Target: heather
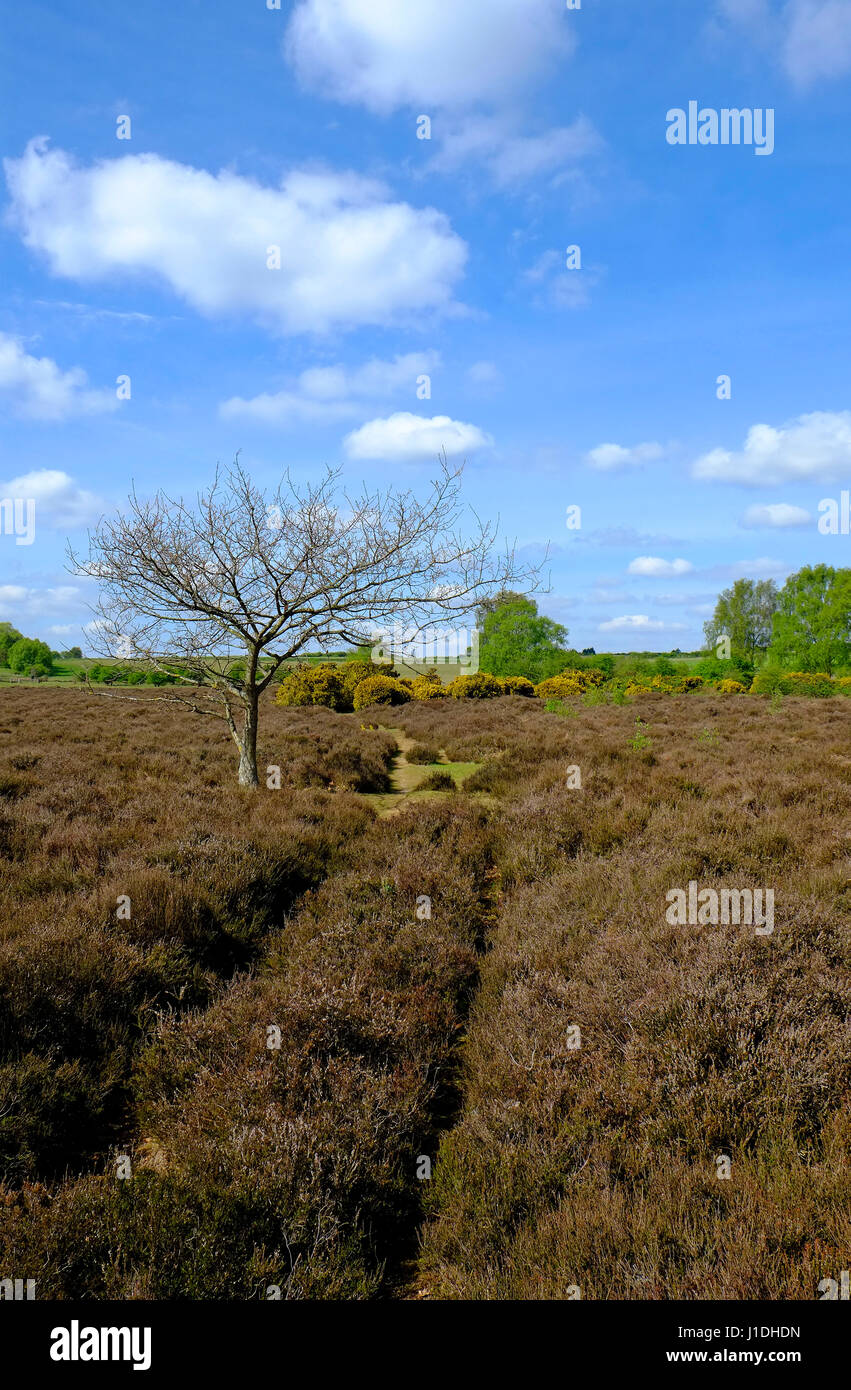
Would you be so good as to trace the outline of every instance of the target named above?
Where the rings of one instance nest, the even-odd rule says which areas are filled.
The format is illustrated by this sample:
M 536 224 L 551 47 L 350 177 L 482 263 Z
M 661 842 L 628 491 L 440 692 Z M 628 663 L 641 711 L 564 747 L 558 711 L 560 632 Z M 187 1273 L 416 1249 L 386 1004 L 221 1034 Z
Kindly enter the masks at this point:
M 264 702 L 257 791 L 234 786 L 227 731 L 173 706 L 49 689 L 3 691 L 0 707 L 0 892 L 4 909 L 0 953 L 0 1265 L 38 1279 L 41 1298 L 369 1298 L 532 1299 L 815 1298 L 818 1281 L 843 1268 L 848 1238 L 848 934 L 849 706 L 845 698 L 647 691 L 621 704 L 587 697 L 599 684 L 563 699 L 563 717 L 526 694 L 381 703 L 353 713 Z M 670 926 L 665 893 L 689 885 L 774 890 L 777 924 L 767 937 L 744 925 Z M 401 747 L 422 782 L 400 786 Z

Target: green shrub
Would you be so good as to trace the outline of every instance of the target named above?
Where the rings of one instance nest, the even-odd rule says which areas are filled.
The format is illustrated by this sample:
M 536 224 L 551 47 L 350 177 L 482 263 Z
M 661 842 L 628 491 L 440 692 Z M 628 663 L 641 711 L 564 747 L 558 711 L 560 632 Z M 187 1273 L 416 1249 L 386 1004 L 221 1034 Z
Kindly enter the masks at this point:
M 412 695 L 396 678 L 378 675 L 363 680 L 356 686 L 354 694 L 354 709 L 359 710 L 376 704 L 399 705 L 409 701 Z
M 435 771 L 426 779 L 420 785 L 419 790 L 450 791 L 456 791 L 456 785 L 454 780 L 450 773 L 443 771 Z
M 830 677 L 824 673 L 787 672 L 775 664 L 767 664 L 756 673 L 750 688 L 750 693 L 764 695 L 804 694 L 829 695 L 833 693 Z
M 415 743 L 406 753 L 407 762 L 416 765 L 425 765 L 440 762 L 440 750 L 434 746 L 427 745 L 422 743 Z

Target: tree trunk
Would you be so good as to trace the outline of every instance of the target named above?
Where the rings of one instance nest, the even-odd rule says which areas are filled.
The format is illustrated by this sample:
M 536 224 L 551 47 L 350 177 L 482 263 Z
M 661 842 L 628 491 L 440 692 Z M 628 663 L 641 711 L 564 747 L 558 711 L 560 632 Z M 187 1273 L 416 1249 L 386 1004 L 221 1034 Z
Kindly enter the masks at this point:
M 242 735 L 236 739 L 239 752 L 239 766 L 238 781 L 241 786 L 258 787 L 259 783 L 257 765 L 258 699 L 256 692 L 250 692 L 244 698 L 244 709 Z

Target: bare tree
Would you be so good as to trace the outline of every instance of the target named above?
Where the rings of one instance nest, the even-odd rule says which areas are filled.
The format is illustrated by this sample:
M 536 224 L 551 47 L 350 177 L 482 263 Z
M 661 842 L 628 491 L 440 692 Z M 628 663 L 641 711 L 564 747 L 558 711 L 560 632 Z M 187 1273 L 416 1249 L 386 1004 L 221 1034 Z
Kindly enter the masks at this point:
M 497 523 L 482 523 L 474 512 L 471 535 L 458 528 L 464 510 L 460 498 L 461 469 L 451 470 L 445 457 L 424 501 L 407 492 L 363 490 L 355 499 L 340 491 L 340 472 L 328 469 L 319 483 L 299 487 L 286 475 L 270 497 L 253 484 L 237 458 L 192 505 L 160 493 L 145 501 L 131 491 L 128 513 L 102 519 L 90 538 L 85 560 L 69 549 L 72 572 L 95 577 L 101 582 L 95 627 L 108 654 L 137 659 L 176 676 L 183 685 L 150 698 L 180 703 L 197 713 L 225 720 L 239 752 L 239 784 L 256 788 L 259 700 L 282 664 L 307 648 L 368 642 L 378 627 L 392 623 L 419 630 L 424 623 L 467 614 L 484 597 L 519 581 L 536 586 L 538 569 L 517 572 L 512 549 L 495 554 Z M 245 673 L 230 667 L 237 654 Z

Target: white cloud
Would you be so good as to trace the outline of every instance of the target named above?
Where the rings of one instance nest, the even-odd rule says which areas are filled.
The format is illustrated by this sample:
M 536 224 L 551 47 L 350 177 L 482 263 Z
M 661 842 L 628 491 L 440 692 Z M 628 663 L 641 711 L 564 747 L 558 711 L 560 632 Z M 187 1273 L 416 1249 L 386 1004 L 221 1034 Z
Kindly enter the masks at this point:
M 247 418 L 270 424 L 283 425 L 297 421 L 332 422 L 362 415 L 365 401 L 380 402 L 388 397 L 404 392 L 415 398 L 417 381 L 421 375 L 430 375 L 441 363 L 436 351 L 398 355 L 391 361 L 374 358 L 354 369 L 343 365 L 311 368 L 301 373 L 292 387 L 275 393 L 265 393 L 249 399 L 234 397 L 222 403 L 219 413 L 225 418 Z
M 788 25 L 783 41 L 782 52 L 784 66 L 797 85 L 805 87 L 824 79 L 839 77 L 851 71 L 851 7 L 846 0 L 792 0 L 784 12 L 784 19 Z
M 642 599 L 643 602 L 659 606 L 681 607 L 685 604 L 690 605 L 690 611 L 695 611 L 692 605 L 711 603 L 713 607 L 717 596 L 713 593 L 655 593 Z
M 644 632 L 673 631 L 685 630 L 685 625 L 678 623 L 670 623 L 660 620 L 651 618 L 643 613 L 638 615 L 625 615 L 614 618 L 600 624 L 598 631 L 640 631 Z
M 488 390 L 499 388 L 503 382 L 502 374 L 497 366 L 491 361 L 480 361 L 471 365 L 467 370 L 466 374 L 469 384 L 477 389 Z
M 50 358 L 33 356 L 27 353 L 19 340 L 5 332 L 0 332 L 0 400 L 7 401 L 14 413 L 25 418 L 49 421 L 64 420 L 76 415 L 84 415 L 115 409 L 119 403 L 114 391 L 89 389 L 87 375 L 81 367 L 75 367 L 64 371 Z
M 492 446 L 493 440 L 476 426 L 453 420 L 447 416 L 436 416 L 430 419 L 416 416 L 408 412 L 398 412 L 385 419 L 375 419 L 349 434 L 343 442 L 348 456 L 353 459 L 416 461 L 436 458 L 444 449 L 449 460 L 464 456 Z
M 65 614 L 79 606 L 81 602 L 80 590 L 74 586 L 62 585 L 40 589 L 14 584 L 0 585 L 0 604 L 13 622 L 17 619 L 35 618 L 45 615 Z
M 629 574 L 647 577 L 668 577 L 681 576 L 692 572 L 694 567 L 690 562 L 684 559 L 675 559 L 671 561 L 656 557 L 642 556 L 631 561 L 627 570 Z
M 767 528 L 793 528 L 806 526 L 812 523 L 813 517 L 806 509 L 786 503 L 776 503 L 749 507 L 740 524 L 745 527 L 754 529 Z
M 585 460 L 587 465 L 599 471 L 616 471 L 627 467 L 657 460 L 663 456 L 663 447 L 654 441 L 630 447 L 626 447 L 612 443 L 601 444 L 588 452 Z
M 582 308 L 590 302 L 590 289 L 599 282 L 601 274 L 600 267 L 587 267 L 571 270 L 567 268 L 565 253 L 550 249 L 541 254 L 535 262 L 521 273 L 520 283 L 538 287 L 532 302 L 538 307 L 554 307 L 568 309 Z
M 531 85 L 574 49 L 570 19 L 550 0 L 433 0 L 403 4 L 398 0 L 303 0 L 295 9 L 286 35 L 286 53 L 302 82 L 323 95 L 385 113 L 402 106 L 468 107 L 480 101 L 500 100 Z
M 778 577 L 790 572 L 790 566 L 784 562 L 767 557 L 759 557 L 752 560 L 745 559 L 727 564 L 720 564 L 707 569 L 704 573 L 707 577 L 726 578 L 767 578 Z
M 123 156 L 82 169 L 62 150 L 50 150 L 44 137 L 31 141 L 21 159 L 4 161 L 12 200 L 11 217 L 27 246 L 46 255 L 52 273 L 81 281 L 111 279 L 122 273 L 156 276 L 200 312 L 211 317 L 245 313 L 286 333 L 315 332 L 391 321 L 452 306 L 452 289 L 463 270 L 468 250 L 440 211 L 390 201 L 385 186 L 351 173 L 293 170 L 274 188 L 226 171 L 214 174 L 151 155 Z M 269 247 L 280 247 L 281 269 L 267 267 Z
M 35 500 L 36 528 L 45 525 L 54 529 L 73 529 L 85 527 L 97 521 L 104 509 L 104 504 L 96 495 L 80 487 L 71 476 L 61 470 L 42 469 L 34 470 L 4 482 L 0 482 L 0 496 Z
M 442 145 L 428 167 L 438 172 L 453 171 L 471 161 L 478 162 L 487 170 L 496 186 L 502 190 L 548 176 L 557 184 L 583 160 L 600 152 L 604 143 L 592 123 L 582 115 L 569 126 L 552 128 L 536 135 L 526 135 L 519 132 L 514 113 L 495 116 L 472 115 L 436 131 Z
M 588 593 L 586 599 L 587 603 L 594 606 L 605 605 L 629 601 L 629 595 L 622 590 L 605 588 L 597 588 Z
M 838 78 L 851 71 L 851 6 L 847 0 L 785 0 L 772 4 L 767 0 L 719 0 L 719 14 L 722 19 L 744 31 L 761 47 L 772 53 L 796 85 L 805 88 L 825 79 Z
M 847 476 L 851 463 L 851 411 L 837 412 L 818 412 L 802 415 L 778 428 L 763 424 L 754 425 L 749 430 L 742 450 L 738 452 L 717 448 L 699 458 L 694 465 L 693 473 L 696 478 L 736 482 L 746 485 L 775 485 L 793 481 L 816 479 L 830 481 Z
M 523 134 L 517 99 L 534 88 L 575 49 L 574 28 L 555 0 L 430 0 L 425 4 L 395 0 L 301 0 L 293 12 L 284 49 L 302 84 L 330 99 L 357 104 L 383 115 L 403 107 L 433 119 L 432 137 L 439 149 L 426 167 L 449 172 L 471 161 L 479 162 L 500 189 L 520 186 L 533 178 L 548 177 L 558 184 L 582 160 L 601 149 L 604 143 L 590 121 L 580 115 L 571 125 Z

